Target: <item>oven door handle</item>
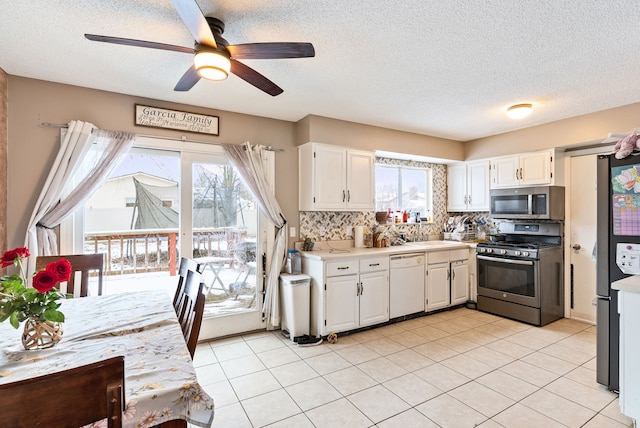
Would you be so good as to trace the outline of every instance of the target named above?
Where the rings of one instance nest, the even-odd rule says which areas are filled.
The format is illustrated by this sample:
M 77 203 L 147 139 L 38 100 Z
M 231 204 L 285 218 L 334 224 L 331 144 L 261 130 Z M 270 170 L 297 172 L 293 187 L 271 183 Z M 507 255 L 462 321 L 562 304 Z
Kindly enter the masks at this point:
M 478 255 L 477 258 L 479 260 L 484 260 L 504 263 L 515 264 L 532 266 L 534 263 L 533 261 L 521 260 L 514 259 L 500 258 Z

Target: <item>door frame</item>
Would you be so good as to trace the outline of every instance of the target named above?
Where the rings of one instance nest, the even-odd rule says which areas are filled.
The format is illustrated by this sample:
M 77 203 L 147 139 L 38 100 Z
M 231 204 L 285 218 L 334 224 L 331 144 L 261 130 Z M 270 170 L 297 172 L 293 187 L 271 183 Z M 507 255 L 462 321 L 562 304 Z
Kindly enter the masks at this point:
M 256 310 L 243 313 L 226 316 L 207 317 L 205 312 L 200 332 L 200 340 L 209 340 L 221 337 L 265 329 L 267 325 L 266 320 L 262 318 L 263 298 L 263 279 L 262 256 L 266 253 L 266 267 L 270 266 L 271 255 L 275 239 L 275 227 L 259 209 L 258 218 L 258 240 L 256 284 Z M 194 160 L 201 161 L 215 158 L 226 159 L 224 151 L 219 144 L 210 144 L 176 140 L 168 138 L 149 136 L 138 136 L 134 144 L 136 148 L 163 150 L 180 153 L 181 159 L 181 169 L 190 168 Z M 66 220 L 60 226 L 60 251 L 70 253 L 79 245 L 82 249 L 84 232 L 83 207 L 81 206 Z M 264 151 L 263 163 L 271 190 L 275 191 L 275 157 L 273 152 Z M 181 205 L 192 206 L 192 181 L 184 182 L 184 171 L 182 171 L 179 186 Z M 185 216 L 180 215 L 180 233 L 184 235 L 183 228 L 191 229 L 191 219 L 185 220 Z M 231 323 L 230 317 L 235 317 Z M 181 244 L 186 241 L 181 239 Z
M 609 153 L 613 151 L 614 145 L 599 145 L 588 147 L 583 149 L 567 150 L 564 154 L 564 169 L 565 191 L 565 214 L 564 235 L 563 239 L 564 243 L 564 293 L 565 297 L 564 308 L 564 318 L 571 318 L 571 259 L 571 251 L 572 251 L 570 239 L 571 227 L 571 178 L 571 158 L 579 156 L 594 155 Z

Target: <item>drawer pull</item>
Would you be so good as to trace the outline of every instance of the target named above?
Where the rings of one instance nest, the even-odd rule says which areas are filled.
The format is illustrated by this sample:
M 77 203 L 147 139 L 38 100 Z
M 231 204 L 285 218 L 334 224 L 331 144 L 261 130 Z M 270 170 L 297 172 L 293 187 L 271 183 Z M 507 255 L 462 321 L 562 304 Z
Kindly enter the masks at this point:
M 369 266 L 372 267 L 378 266 L 381 264 L 379 263 L 370 263 Z
M 348 265 L 347 267 L 339 267 L 336 269 L 341 270 L 347 270 L 349 269 Z

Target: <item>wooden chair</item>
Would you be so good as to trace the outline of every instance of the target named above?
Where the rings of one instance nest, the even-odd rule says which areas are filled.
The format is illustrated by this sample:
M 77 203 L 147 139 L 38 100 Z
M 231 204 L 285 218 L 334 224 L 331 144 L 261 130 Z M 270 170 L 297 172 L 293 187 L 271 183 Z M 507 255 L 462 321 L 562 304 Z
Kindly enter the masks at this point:
M 53 256 L 38 256 L 36 259 L 36 270 L 44 269 L 50 262 L 56 262 L 63 258 L 70 262 L 72 269 L 72 274 L 67 284 L 66 293 L 74 294 L 75 288 L 75 272 L 81 272 L 81 279 L 79 296 L 84 297 L 88 296 L 89 275 L 89 271 L 98 271 L 98 295 L 102 295 L 104 255 L 101 252 L 96 254 L 65 255 Z
M 82 366 L 41 376 L 0 385 L 0 401 L 2 408 L 0 412 L 0 426 L 16 428 L 49 427 L 78 427 L 106 419 L 109 428 L 122 428 L 122 417 L 124 405 L 124 356 L 118 356 L 113 358 Z
M 179 277 L 177 286 L 173 302 L 174 309 L 176 310 L 176 314 L 178 314 L 179 307 L 178 306 L 178 301 L 183 291 L 185 279 L 189 271 L 193 272 L 202 273 L 203 265 L 194 260 L 182 256 L 178 272 Z
M 189 351 L 192 358 L 194 354 L 197 343 L 204 310 L 205 298 L 203 291 L 205 285 L 201 274 L 197 272 L 188 271 L 183 284 L 183 288 L 177 303 L 177 316 Z

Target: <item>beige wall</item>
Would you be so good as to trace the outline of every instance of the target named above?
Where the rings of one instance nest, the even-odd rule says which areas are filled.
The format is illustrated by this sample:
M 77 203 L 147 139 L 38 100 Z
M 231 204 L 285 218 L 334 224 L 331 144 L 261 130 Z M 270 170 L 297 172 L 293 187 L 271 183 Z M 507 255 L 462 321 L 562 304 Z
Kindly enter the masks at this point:
M 553 122 L 516 131 L 475 140 L 465 143 L 465 160 L 479 159 L 548 148 L 567 148 L 585 143 L 601 140 L 607 137 L 608 133 L 625 133 L 640 126 L 640 102 L 625 106 Z
M 8 138 L 7 134 L 8 130 L 7 115 L 8 106 L 7 105 L 7 75 L 0 67 L 0 251 L 6 251 L 7 233 L 6 227 L 7 207 L 7 152 Z
M 345 146 L 362 149 L 378 150 L 448 160 L 464 160 L 464 144 L 456 141 L 373 126 L 344 121 L 313 115 L 308 115 L 296 124 L 296 144 L 300 145 L 310 141 L 321 143 Z
M 291 220 L 291 224 L 297 226 L 297 150 L 294 144 L 294 124 L 289 122 L 166 102 L 19 77 L 9 75 L 8 80 L 8 193 L 8 209 L 6 225 L 8 233 L 8 247 L 23 245 L 27 223 L 51 165 L 59 148 L 59 129 L 42 127 L 41 122 L 66 123 L 72 120 L 88 121 L 103 129 L 123 130 L 148 135 L 178 137 L 185 135 L 192 140 L 239 144 L 248 141 L 284 149 L 276 154 L 276 195 L 286 216 Z M 134 107 L 136 103 L 166 108 L 220 116 L 220 137 L 216 136 L 134 126 Z M 0 87 L 3 87 L 3 77 L 0 77 Z

